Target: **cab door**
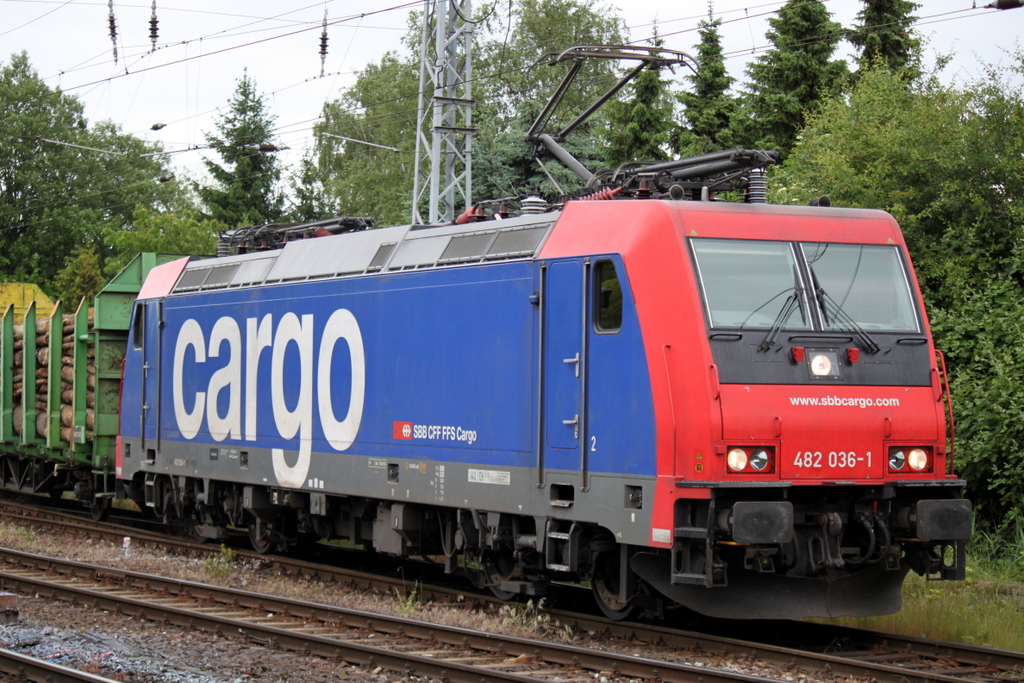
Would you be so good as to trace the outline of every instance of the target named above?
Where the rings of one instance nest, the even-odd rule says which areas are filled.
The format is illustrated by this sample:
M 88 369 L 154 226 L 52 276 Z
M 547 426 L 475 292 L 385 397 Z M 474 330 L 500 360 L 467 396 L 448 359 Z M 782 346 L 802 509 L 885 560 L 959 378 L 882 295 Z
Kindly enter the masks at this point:
M 542 395 L 544 431 L 542 446 L 544 469 L 577 472 L 581 469 L 581 448 L 586 420 L 584 399 L 586 371 L 585 325 L 585 265 L 578 261 L 552 262 L 548 267 L 545 280 L 544 305 L 544 349 Z
M 141 340 L 137 337 L 135 341 L 137 347 L 141 341 L 142 360 L 142 411 L 142 447 L 149 460 L 160 448 L 160 423 L 161 401 L 160 369 L 162 300 L 137 303 L 136 316 L 142 316 L 141 320 L 136 320 L 136 332 L 141 331 Z

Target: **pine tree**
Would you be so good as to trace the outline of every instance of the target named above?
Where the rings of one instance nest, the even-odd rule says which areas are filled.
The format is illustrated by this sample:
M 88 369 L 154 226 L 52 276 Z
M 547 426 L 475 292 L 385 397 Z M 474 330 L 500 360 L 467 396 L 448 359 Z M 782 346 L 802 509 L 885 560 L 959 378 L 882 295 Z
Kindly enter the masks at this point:
M 842 27 L 831 19 L 831 14 L 821 0 L 789 0 L 769 22 L 771 28 L 766 34 L 773 47 L 747 68 L 749 93 L 731 126 L 738 142 L 744 146 L 777 149 L 784 154 L 792 147 L 808 113 L 815 111 L 821 100 L 837 91 L 848 70 L 844 61 L 831 59 L 843 34 Z
M 199 187 L 198 192 L 206 207 L 211 218 L 232 227 L 273 222 L 279 220 L 282 214 L 283 198 L 278 195 L 275 187 L 280 177 L 280 169 L 274 153 L 273 136 L 275 117 L 268 112 L 262 95 L 257 92 L 255 81 L 245 73 L 237 82 L 236 90 L 229 104 L 229 110 L 216 122 L 219 135 L 207 134 L 207 143 L 216 150 L 224 165 L 208 159 L 204 160 L 207 170 L 220 187 Z
M 719 29 L 721 18 L 714 18 L 712 5 L 709 1 L 709 16 L 699 23 L 700 42 L 696 49 L 699 65 L 697 74 L 686 75 L 693 91 L 682 91 L 677 98 L 684 108 L 683 114 L 688 125 L 678 129 L 673 136 L 673 147 L 677 154 L 689 156 L 722 149 L 727 143 L 729 123 L 736 109 L 736 101 L 728 94 L 733 82 L 725 66 Z
M 860 50 L 858 61 L 861 66 L 879 60 L 894 69 L 908 69 L 911 75 L 916 75 L 919 71 L 918 67 L 921 49 L 921 42 L 912 26 L 916 17 L 911 14 L 921 6 L 909 0 L 864 0 L 864 8 L 858 13 L 856 26 L 847 39 Z
M 627 101 L 612 101 L 609 106 L 605 162 L 612 167 L 630 161 L 662 160 L 667 158 L 665 151 L 672 126 L 672 111 L 666 82 L 661 76 L 659 69 L 648 67 L 638 74 L 631 84 L 632 97 Z

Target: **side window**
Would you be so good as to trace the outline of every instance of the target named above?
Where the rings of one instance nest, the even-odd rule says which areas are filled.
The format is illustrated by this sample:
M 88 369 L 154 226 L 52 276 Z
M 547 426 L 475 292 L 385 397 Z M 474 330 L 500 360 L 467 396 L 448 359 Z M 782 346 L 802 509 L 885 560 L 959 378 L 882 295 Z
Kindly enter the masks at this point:
M 594 269 L 594 308 L 593 318 L 596 329 L 600 332 L 616 332 L 622 327 L 622 293 L 614 262 L 608 260 L 596 262 Z
M 135 308 L 135 312 L 133 322 L 133 348 L 140 351 L 143 347 L 145 330 L 145 303 L 136 303 Z

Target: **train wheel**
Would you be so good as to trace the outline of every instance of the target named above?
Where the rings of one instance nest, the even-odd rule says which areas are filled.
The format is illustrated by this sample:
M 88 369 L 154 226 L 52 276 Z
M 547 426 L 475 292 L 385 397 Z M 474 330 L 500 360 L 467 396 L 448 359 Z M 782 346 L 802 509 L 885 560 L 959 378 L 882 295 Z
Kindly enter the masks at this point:
M 266 554 L 271 552 L 276 549 L 276 543 L 272 538 L 272 532 L 268 525 L 260 525 L 254 520 L 249 522 L 248 527 L 248 533 L 251 545 L 254 551 L 260 554 Z
M 516 597 L 517 593 L 500 589 L 502 581 L 510 579 L 515 575 L 517 567 L 514 559 L 510 553 L 495 553 L 484 559 L 483 568 L 486 580 L 486 586 L 495 597 L 504 601 L 511 601 Z
M 598 555 L 591 581 L 592 592 L 599 607 L 606 616 L 613 620 L 624 620 L 632 617 L 639 611 L 638 606 L 619 600 L 621 575 L 618 551 L 607 551 Z
M 104 496 L 105 497 L 94 498 L 93 504 L 90 508 L 90 512 L 93 519 L 98 522 L 106 521 L 109 517 L 111 506 L 111 498 Z

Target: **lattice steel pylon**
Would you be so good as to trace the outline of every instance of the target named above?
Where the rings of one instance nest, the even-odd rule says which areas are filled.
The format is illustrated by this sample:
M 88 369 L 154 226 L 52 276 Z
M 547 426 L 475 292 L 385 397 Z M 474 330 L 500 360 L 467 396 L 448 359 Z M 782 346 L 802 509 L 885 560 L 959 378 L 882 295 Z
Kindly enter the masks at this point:
M 473 32 L 471 0 L 425 0 L 420 62 L 421 66 L 415 153 L 415 170 L 412 207 L 412 222 L 421 224 L 424 199 L 428 202 L 427 223 L 452 221 L 457 213 L 472 204 L 472 106 L 471 91 Z

